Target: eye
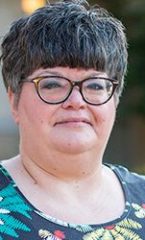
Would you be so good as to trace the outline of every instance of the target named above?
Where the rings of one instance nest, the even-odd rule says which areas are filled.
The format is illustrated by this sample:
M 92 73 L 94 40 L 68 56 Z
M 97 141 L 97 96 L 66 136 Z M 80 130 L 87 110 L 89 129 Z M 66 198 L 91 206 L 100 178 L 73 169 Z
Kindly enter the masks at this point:
M 49 89 L 61 87 L 61 86 L 62 85 L 57 82 L 47 82 L 47 84 L 46 82 L 44 86 L 43 84 L 43 87 Z
M 40 81 L 40 88 L 43 89 L 51 90 L 52 89 L 62 88 L 63 86 L 61 82 L 62 81 L 58 81 L 54 79 L 44 79 Z
M 106 87 L 101 83 L 97 82 L 93 82 L 87 85 L 87 89 L 92 90 L 102 90 Z

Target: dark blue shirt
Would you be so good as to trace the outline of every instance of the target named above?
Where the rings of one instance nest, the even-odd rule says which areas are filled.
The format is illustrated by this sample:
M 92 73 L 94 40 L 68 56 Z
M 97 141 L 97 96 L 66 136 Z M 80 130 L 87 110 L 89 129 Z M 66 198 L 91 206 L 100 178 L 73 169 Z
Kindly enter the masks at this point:
M 16 240 L 14 239 L 23 240 L 145 240 L 145 177 L 128 171 L 127 169 L 121 166 L 108 165 L 114 172 L 120 181 L 124 194 L 126 203 L 125 204 L 125 209 L 121 217 L 113 221 L 102 224 L 94 225 L 81 224 L 79 225 L 67 223 L 44 214 L 33 206 L 24 196 L 20 191 L 7 171 L 0 164 L 0 240 Z

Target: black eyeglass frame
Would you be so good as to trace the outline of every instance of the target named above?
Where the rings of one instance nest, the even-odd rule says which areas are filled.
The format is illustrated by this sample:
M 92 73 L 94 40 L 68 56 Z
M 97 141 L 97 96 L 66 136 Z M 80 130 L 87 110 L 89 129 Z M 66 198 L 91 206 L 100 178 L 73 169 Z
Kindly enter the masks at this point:
M 68 99 L 72 92 L 74 87 L 77 86 L 79 87 L 79 92 L 80 92 L 82 97 L 85 102 L 91 105 L 93 105 L 97 106 L 102 105 L 108 102 L 112 97 L 114 93 L 117 86 L 118 86 L 119 82 L 118 80 L 104 77 L 90 77 L 85 79 L 81 81 L 72 81 L 69 79 L 65 77 L 60 76 L 48 75 L 50 76 L 45 76 L 37 77 L 33 79 L 30 80 L 26 79 L 22 80 L 22 84 L 26 82 L 33 83 L 34 83 L 36 91 L 40 99 L 44 102 L 48 104 L 52 104 L 54 105 L 59 104 L 64 102 Z M 55 78 L 62 78 L 66 80 L 70 83 L 71 87 L 69 92 L 67 96 L 62 100 L 58 102 L 49 102 L 42 98 L 42 97 L 39 92 L 39 89 L 38 85 L 40 81 L 46 78 L 50 78 L 48 77 Z M 97 104 L 89 102 L 89 101 L 85 99 L 84 94 L 83 96 L 82 86 L 85 81 L 91 80 L 92 79 L 100 79 L 110 81 L 112 85 L 113 85 L 112 92 L 108 99 L 101 103 L 97 103 Z

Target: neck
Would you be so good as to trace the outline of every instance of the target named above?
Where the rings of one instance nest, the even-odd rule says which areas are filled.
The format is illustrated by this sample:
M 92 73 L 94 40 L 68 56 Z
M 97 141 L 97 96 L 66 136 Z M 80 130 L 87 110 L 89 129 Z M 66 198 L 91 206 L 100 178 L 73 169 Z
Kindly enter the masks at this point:
M 118 180 L 111 170 L 107 167 L 101 165 L 92 173 L 83 178 L 80 178 L 69 181 L 66 181 L 66 179 L 61 179 L 51 174 L 38 166 L 29 159 L 27 157 L 27 160 L 30 160 L 30 164 L 28 164 L 25 158 L 25 162 L 22 156 L 13 159 L 9 161 L 4 162 L 4 166 L 8 169 L 11 174 L 17 185 L 23 193 L 29 200 L 32 204 L 45 213 L 68 222 L 79 223 L 84 223 L 89 222 L 93 224 L 111 220 L 121 215 L 123 211 L 124 207 L 124 196 L 120 184 Z M 60 210 L 66 208 L 66 214 Z M 88 209 L 86 210 L 84 214 L 84 209 Z M 44 201 L 45 198 L 48 201 Z M 107 210 L 107 216 L 106 213 L 106 208 Z
M 55 174 L 50 171 L 47 170 L 37 165 L 33 162 L 30 162 L 27 158 L 27 161 L 22 159 L 22 164 L 26 172 L 26 174 L 28 174 L 33 184 L 46 193 L 50 193 L 49 194 L 54 192 L 54 185 L 55 187 L 55 192 L 57 192 L 63 199 L 63 196 L 67 196 L 67 198 L 81 199 L 81 195 L 84 193 L 88 194 L 92 191 L 92 194 L 97 191 L 100 192 L 100 190 L 104 184 L 104 168 L 101 164 L 95 168 L 92 172 L 85 172 L 74 174 L 74 172 L 70 171 L 72 175 L 69 175 L 61 171 L 61 175 L 60 172 L 56 171 L 55 170 Z
M 63 181 L 71 181 L 84 179 L 90 177 L 88 176 L 96 175 L 96 172 L 100 173 L 100 169 L 102 166 L 102 157 L 98 158 L 98 154 L 96 154 L 92 151 L 78 154 L 71 154 L 57 153 L 51 152 L 51 154 L 41 156 L 37 155 L 33 156 L 33 155 L 30 156 L 26 155 L 22 150 L 21 155 L 21 159 L 25 167 L 30 174 L 35 174 L 35 172 L 38 172 L 38 177 L 40 173 L 46 177 L 47 175 L 52 176 L 59 179 Z

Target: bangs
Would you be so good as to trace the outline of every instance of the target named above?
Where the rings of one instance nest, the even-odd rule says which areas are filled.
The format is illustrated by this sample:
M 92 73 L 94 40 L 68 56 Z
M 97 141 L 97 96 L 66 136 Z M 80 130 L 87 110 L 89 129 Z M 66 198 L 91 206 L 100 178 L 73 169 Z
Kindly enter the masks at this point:
M 20 87 L 19 85 L 23 78 L 26 78 L 39 68 L 51 68 L 59 66 L 66 67 L 75 68 L 92 69 L 104 72 L 111 78 L 113 78 L 119 81 L 119 91 L 122 92 L 123 81 L 127 66 L 127 46 L 126 37 L 124 33 L 124 28 L 121 22 L 113 17 L 103 9 L 98 6 L 95 8 L 86 8 L 82 5 L 72 1 L 67 3 L 67 1 L 58 3 L 51 4 L 37 10 L 30 16 L 20 18 L 20 19 L 14 22 L 7 35 L 6 35 L 2 44 L 2 72 L 6 89 L 9 85 L 13 91 L 17 92 Z
M 96 33 L 91 27 L 92 26 L 88 26 L 85 20 L 82 25 L 82 18 L 80 24 L 73 22 L 69 21 L 68 25 L 63 19 L 58 25 L 55 26 L 55 30 L 51 28 L 50 23 L 34 31 L 34 27 L 32 33 L 29 32 L 28 38 L 25 41 L 27 45 L 27 51 L 26 58 L 29 62 L 30 69 L 29 72 L 41 67 L 45 68 L 49 67 L 64 66 L 68 66 L 71 68 L 83 68 L 87 69 L 91 68 L 95 69 L 99 71 L 106 71 L 107 67 L 107 50 L 104 41 L 101 36 L 99 32 L 97 36 Z M 34 39 L 38 40 L 34 42 Z M 28 65 L 26 66 L 28 71 Z

